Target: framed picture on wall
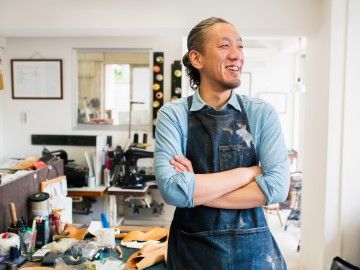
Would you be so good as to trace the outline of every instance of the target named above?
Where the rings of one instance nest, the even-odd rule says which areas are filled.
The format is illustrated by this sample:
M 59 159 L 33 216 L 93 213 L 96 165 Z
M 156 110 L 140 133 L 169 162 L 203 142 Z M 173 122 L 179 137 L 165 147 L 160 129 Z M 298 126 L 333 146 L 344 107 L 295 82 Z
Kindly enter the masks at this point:
M 12 99 L 63 99 L 62 78 L 62 59 L 12 59 L 11 62 Z
M 249 72 L 242 72 L 242 73 L 240 78 L 241 82 L 240 86 L 235 89 L 236 93 L 240 94 L 238 95 L 243 95 L 250 96 L 251 94 L 251 86 L 252 74 Z
M 259 92 L 258 95 L 258 97 L 268 102 L 275 107 L 276 111 L 280 114 L 284 114 L 286 113 L 287 105 L 286 107 L 287 101 L 287 93 L 283 92 Z

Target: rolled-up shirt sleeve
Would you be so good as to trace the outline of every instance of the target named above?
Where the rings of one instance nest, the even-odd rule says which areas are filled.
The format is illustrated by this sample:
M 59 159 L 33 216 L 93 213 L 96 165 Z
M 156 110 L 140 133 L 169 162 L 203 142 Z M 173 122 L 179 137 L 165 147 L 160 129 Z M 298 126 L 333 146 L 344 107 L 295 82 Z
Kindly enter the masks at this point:
M 256 177 L 256 182 L 262 190 L 266 198 L 266 203 L 269 204 L 278 203 L 283 201 L 287 198 L 290 182 L 290 176 L 287 149 L 281 128 L 277 113 L 273 107 L 269 105 L 267 105 L 264 112 L 261 127 L 260 140 L 258 146 L 258 156 L 263 172 L 262 174 Z
M 175 155 L 181 155 L 185 156 L 184 141 L 185 138 L 180 126 L 180 121 L 185 121 L 186 113 L 179 113 L 171 107 L 165 105 L 160 110 L 157 118 L 155 138 L 156 137 L 154 158 L 155 168 L 155 177 L 161 194 L 165 202 L 173 206 L 184 208 L 194 207 L 193 197 L 194 193 L 194 189 L 195 177 L 194 173 L 185 172 L 183 173 L 177 173 L 169 162 Z

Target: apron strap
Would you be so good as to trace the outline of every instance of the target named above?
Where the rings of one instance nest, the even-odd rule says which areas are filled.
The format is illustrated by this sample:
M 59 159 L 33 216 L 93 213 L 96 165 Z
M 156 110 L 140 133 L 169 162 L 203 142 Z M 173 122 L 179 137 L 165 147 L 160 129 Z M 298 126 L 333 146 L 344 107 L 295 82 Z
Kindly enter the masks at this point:
M 190 111 L 192 104 L 193 99 L 193 95 L 189 96 L 187 98 L 188 107 L 188 111 Z

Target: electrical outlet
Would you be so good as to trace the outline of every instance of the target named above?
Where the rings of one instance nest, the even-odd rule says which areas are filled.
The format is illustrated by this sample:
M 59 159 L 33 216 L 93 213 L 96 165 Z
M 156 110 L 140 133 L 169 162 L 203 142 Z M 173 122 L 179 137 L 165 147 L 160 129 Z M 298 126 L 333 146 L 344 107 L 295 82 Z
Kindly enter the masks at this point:
M 21 112 L 20 117 L 20 121 L 22 124 L 26 124 L 27 122 L 27 113 L 25 112 Z

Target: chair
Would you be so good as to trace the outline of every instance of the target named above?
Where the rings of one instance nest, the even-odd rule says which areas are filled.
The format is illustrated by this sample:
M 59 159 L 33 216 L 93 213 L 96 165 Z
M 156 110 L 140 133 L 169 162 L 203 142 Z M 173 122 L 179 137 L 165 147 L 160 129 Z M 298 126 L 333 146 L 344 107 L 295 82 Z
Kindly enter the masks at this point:
M 278 203 L 274 204 L 272 204 L 265 206 L 263 206 L 263 207 L 267 221 L 268 219 L 268 213 L 270 213 L 270 214 L 274 212 L 278 215 L 279 220 L 281 227 L 283 226 L 283 222 L 280 214 L 280 208 Z
M 332 262 L 331 269 L 329 270 L 360 270 L 360 268 L 344 260 L 339 257 L 335 257 Z
M 285 223 L 284 230 L 286 231 L 289 224 L 289 223 L 294 222 L 300 224 L 301 212 L 301 197 L 302 181 L 303 177 L 301 172 L 295 172 L 291 174 L 290 192 L 292 196 L 290 205 L 291 211 Z

